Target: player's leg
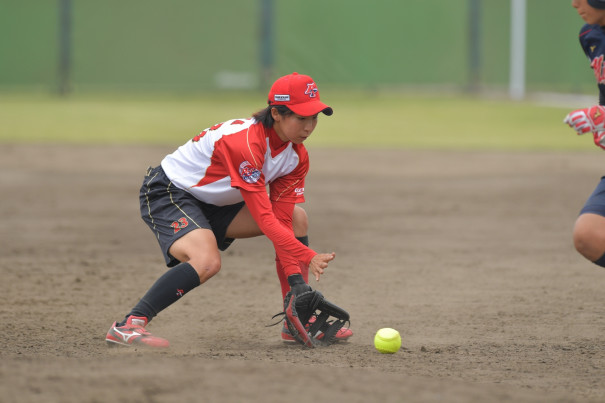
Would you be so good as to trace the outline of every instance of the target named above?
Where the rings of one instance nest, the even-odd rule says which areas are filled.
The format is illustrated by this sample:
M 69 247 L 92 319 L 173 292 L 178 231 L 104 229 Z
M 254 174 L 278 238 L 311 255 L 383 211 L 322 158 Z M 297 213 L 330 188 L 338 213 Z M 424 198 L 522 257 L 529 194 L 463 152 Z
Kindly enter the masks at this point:
M 141 213 L 144 220 L 154 233 L 164 255 L 169 270 L 159 277 L 121 322 L 114 322 L 105 339 L 110 344 L 130 345 L 134 343 L 150 345 L 154 347 L 168 347 L 168 341 L 149 334 L 144 328 L 157 314 L 216 273 L 220 268 L 220 257 L 214 235 L 209 229 L 210 225 L 198 201 L 185 192 L 173 187 L 161 168 L 157 167 L 148 171 L 140 191 Z
M 575 223 L 573 231 L 573 240 L 575 248 L 582 256 L 600 266 L 605 267 L 605 176 L 597 186 L 586 202 L 580 213 Z
M 254 220 L 247 206 L 244 205 L 235 216 L 229 224 L 226 231 L 226 237 L 238 239 L 241 238 L 247 238 L 262 235 L 261 231 L 257 224 Z M 308 226 L 308 220 L 306 212 L 300 206 L 294 206 L 292 221 L 294 236 L 298 238 L 303 238 L 307 236 Z M 308 242 L 306 244 L 308 247 Z
M 225 238 L 226 226 L 238 213 L 244 204 L 225 206 L 215 206 L 201 203 L 186 192 L 173 188 L 170 192 L 165 192 L 168 196 L 162 195 L 161 200 L 151 197 L 146 208 L 142 207 L 142 211 L 149 212 L 153 219 L 144 216 L 145 220 L 156 234 L 168 266 L 172 268 L 159 278 L 127 316 L 145 317 L 149 321 L 160 312 L 178 300 L 194 288 L 204 283 L 220 271 L 221 259 L 219 248 L 224 251 L 233 241 Z
M 199 283 L 203 284 L 213 276 L 218 273 L 221 267 L 221 257 L 218 248 L 216 239 L 212 230 L 204 228 L 198 228 L 186 234 L 175 241 L 169 249 L 169 254 L 181 263 L 187 263 L 193 267 L 199 277 Z
M 605 217 L 592 213 L 584 213 L 579 216 L 575 223 L 573 231 L 573 239 L 576 250 L 587 259 L 605 268 Z
M 253 218 L 247 206 L 243 205 L 243 206 L 228 225 L 225 235 L 228 238 L 237 239 L 255 237 L 263 234 L 258 225 Z
M 188 193 L 175 187 L 161 168 L 157 167 L 149 172 L 141 188 L 140 195 L 141 216 L 156 236 L 167 265 L 170 269 L 158 279 L 128 315 L 143 316 L 149 321 L 161 311 L 210 278 L 220 270 L 220 255 L 210 222 L 201 203 Z
M 195 228 L 177 238 L 169 248 L 167 260 L 170 259 L 171 268 L 155 281 L 146 293 L 126 316 L 123 323 L 127 322 L 130 317 L 145 318 L 148 322 L 163 310 L 177 301 L 190 291 L 208 280 L 220 270 L 221 260 L 214 235 L 211 230 L 203 228 Z
M 159 277 L 121 322 L 112 324 L 105 340 L 111 344 L 129 345 L 135 343 L 148 345 L 154 347 L 168 347 L 168 341 L 150 334 L 145 327 L 156 315 L 177 301 L 190 291 L 206 281 L 220 270 L 220 257 L 212 230 L 198 228 L 186 233 L 175 241 L 169 249 L 170 253 L 169 257 L 175 265 Z

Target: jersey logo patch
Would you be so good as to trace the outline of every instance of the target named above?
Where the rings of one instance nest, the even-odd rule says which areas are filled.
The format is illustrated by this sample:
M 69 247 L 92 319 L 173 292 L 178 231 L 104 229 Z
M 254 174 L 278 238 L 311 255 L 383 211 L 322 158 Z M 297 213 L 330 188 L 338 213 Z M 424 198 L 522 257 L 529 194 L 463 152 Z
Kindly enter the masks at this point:
M 239 171 L 240 175 L 244 181 L 251 184 L 256 183 L 259 179 L 261 175 L 261 171 L 260 171 L 247 161 L 245 161 L 240 164 Z

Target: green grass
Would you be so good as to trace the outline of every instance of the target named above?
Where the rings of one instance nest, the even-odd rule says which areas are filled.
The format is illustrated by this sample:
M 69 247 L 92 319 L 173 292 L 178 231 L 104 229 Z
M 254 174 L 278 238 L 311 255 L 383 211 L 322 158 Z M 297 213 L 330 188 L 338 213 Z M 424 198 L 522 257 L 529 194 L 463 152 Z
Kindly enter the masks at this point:
M 323 100 L 335 109 L 333 117 L 320 116 L 318 127 L 306 144 L 310 147 L 362 147 L 440 149 L 563 150 L 583 150 L 595 148 L 590 137 L 579 138 L 562 121 L 569 109 L 533 105 L 527 102 L 498 101 L 467 97 L 389 94 L 373 94 L 357 92 L 341 92 L 331 93 L 324 91 Z M 66 98 L 38 95 L 12 94 L 0 94 L 0 143 L 117 144 L 156 144 L 179 145 L 205 128 L 218 122 L 237 117 L 246 117 L 264 106 L 264 95 L 256 93 L 223 93 L 184 97 L 155 95 L 104 95 L 92 96 L 76 95 Z

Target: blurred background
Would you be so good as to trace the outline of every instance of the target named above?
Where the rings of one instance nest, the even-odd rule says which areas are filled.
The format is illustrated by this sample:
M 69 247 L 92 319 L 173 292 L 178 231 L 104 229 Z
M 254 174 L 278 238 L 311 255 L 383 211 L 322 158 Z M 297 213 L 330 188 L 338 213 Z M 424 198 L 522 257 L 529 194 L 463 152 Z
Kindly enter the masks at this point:
M 324 100 L 336 109 L 335 119 L 325 119 L 321 126 L 329 135 L 313 136 L 309 146 L 385 146 L 437 148 L 591 148 L 590 141 L 578 141 L 561 121 L 568 111 L 598 102 L 594 76 L 577 40 L 583 22 L 569 1 L 541 0 L 249 0 L 103 0 L 0 0 L 0 142 L 27 142 L 176 143 L 217 122 L 236 117 L 245 117 L 264 106 L 267 90 L 276 78 L 295 71 L 314 77 Z
M 569 1 L 541 0 L 328 0 L 283 1 L 277 0 L 178 0 L 174 1 L 154 0 L 0 0 L 0 91 L 41 91 L 62 93 L 106 90 L 193 92 L 212 90 L 265 90 L 275 78 L 297 70 L 313 76 L 321 85 L 374 89 L 413 86 L 452 91 L 509 91 L 514 67 L 511 58 L 514 32 L 523 36 L 525 48 L 515 54 L 524 56 L 526 92 L 541 91 L 571 93 L 594 91 L 594 79 L 576 39 L 583 23 Z M 514 10 L 523 7 L 525 16 Z

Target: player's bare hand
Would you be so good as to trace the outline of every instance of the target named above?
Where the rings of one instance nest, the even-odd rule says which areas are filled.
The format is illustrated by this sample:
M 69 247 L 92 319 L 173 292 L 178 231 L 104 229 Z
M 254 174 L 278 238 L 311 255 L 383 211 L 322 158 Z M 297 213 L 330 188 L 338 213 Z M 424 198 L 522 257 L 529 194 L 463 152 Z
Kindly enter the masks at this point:
M 564 122 L 576 131 L 579 135 L 591 132 L 596 132 L 605 130 L 605 107 L 598 105 L 592 107 L 583 109 L 576 110 L 571 112 L 565 117 Z
M 329 263 L 335 258 L 335 253 L 334 252 L 330 253 L 324 253 L 315 255 L 310 262 L 309 269 L 317 281 L 319 281 L 321 276 L 324 272 L 324 270 L 328 267 Z

